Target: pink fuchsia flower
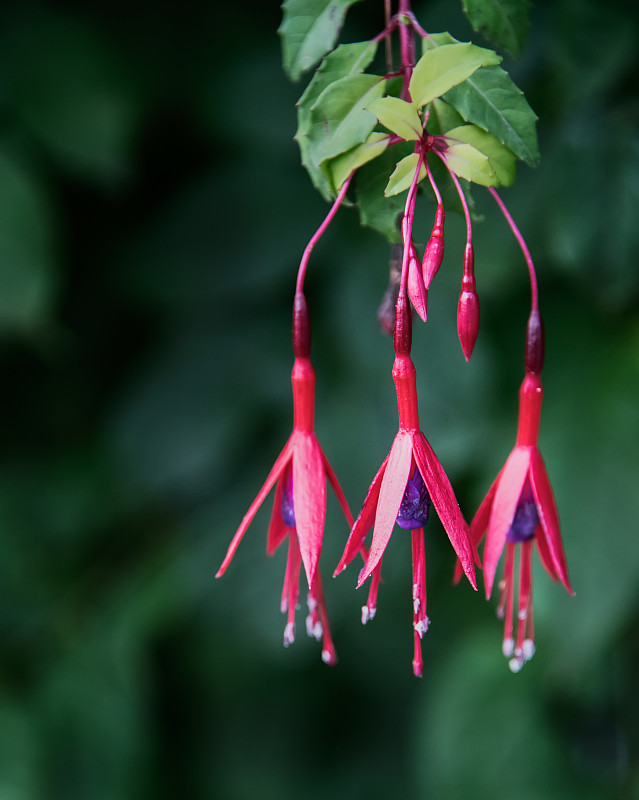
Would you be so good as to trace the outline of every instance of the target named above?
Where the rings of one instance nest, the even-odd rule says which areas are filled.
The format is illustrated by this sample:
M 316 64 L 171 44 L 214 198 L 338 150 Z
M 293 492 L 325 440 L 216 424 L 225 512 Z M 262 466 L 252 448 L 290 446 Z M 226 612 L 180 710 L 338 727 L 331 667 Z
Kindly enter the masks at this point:
M 320 573 L 318 564 L 322 546 L 326 507 L 326 478 L 331 484 L 349 525 L 353 525 L 353 518 L 337 478 L 314 433 L 315 373 L 310 361 L 310 328 L 304 295 L 299 290 L 295 297 L 293 324 L 295 360 L 292 373 L 294 420 L 293 432 L 269 473 L 265 482 L 243 519 L 229 547 L 225 558 L 215 577 L 220 577 L 224 574 L 253 518 L 271 490 L 275 486 L 275 498 L 267 539 L 267 554 L 271 554 L 288 538 L 289 550 L 281 604 L 282 613 L 289 612 L 284 634 L 284 645 L 288 647 L 295 639 L 295 613 L 299 596 L 299 573 L 303 562 L 309 588 L 307 628 L 308 635 L 323 641 L 322 660 L 333 665 L 337 659 L 330 633 Z
M 483 563 L 486 597 L 490 598 L 499 561 L 506 550 L 503 577 L 499 584 L 500 595 L 497 612 L 499 617 L 505 619 L 503 650 L 512 671 L 518 672 L 535 652 L 533 619 L 531 563 L 533 544 L 536 543 L 541 562 L 552 579 L 561 582 L 570 593 L 574 594 L 570 584 L 555 501 L 544 463 L 538 447 L 538 438 L 543 392 L 540 374 L 543 348 L 540 317 L 535 310 L 528 325 L 527 367 L 525 377 L 520 389 L 519 423 L 516 444 L 471 522 L 471 535 L 476 545 L 484 538 Z M 514 632 L 515 552 L 518 546 L 520 550 L 519 567 L 519 589 L 516 638 Z
M 421 639 L 429 624 L 426 608 L 426 593 L 424 529 L 432 503 L 472 586 L 476 589 L 474 562 L 475 550 L 448 477 L 419 426 L 415 368 L 410 355 L 410 311 L 405 293 L 400 293 L 397 304 L 393 377 L 396 386 L 399 418 L 399 429 L 389 453 L 372 482 L 360 513 L 353 527 L 335 575 L 344 570 L 361 549 L 364 539 L 372 526 L 373 533 L 370 551 L 359 577 L 358 588 L 372 575 L 371 589 L 367 603 L 362 610 L 363 623 L 375 616 L 377 590 L 383 556 L 396 524 L 411 531 L 413 563 L 413 610 L 414 646 L 413 672 L 419 678 L 423 673 Z

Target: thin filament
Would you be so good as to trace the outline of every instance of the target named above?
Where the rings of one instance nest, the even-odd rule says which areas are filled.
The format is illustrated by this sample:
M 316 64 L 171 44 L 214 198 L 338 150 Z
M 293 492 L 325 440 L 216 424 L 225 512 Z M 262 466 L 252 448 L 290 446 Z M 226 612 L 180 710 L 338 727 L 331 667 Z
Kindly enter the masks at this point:
M 467 243 L 471 244 L 472 238 L 472 230 L 471 219 L 469 210 L 465 195 L 457 177 L 453 171 L 448 166 L 443 158 L 442 159 L 454 183 L 460 199 L 463 209 L 466 222 L 467 234 Z M 441 159 L 441 155 L 439 154 Z
M 296 287 L 296 292 L 303 292 L 303 288 L 304 280 L 309 259 L 314 246 L 324 233 L 332 220 L 344 199 L 354 173 L 354 170 L 345 181 L 333 205 L 325 218 L 305 248 L 298 271 Z
M 522 235 L 502 200 L 493 187 L 489 187 L 489 191 L 497 203 L 501 210 L 516 238 L 525 258 L 529 273 L 531 286 L 531 310 L 534 311 L 538 310 L 538 290 L 536 273 L 533 261 L 525 241 Z

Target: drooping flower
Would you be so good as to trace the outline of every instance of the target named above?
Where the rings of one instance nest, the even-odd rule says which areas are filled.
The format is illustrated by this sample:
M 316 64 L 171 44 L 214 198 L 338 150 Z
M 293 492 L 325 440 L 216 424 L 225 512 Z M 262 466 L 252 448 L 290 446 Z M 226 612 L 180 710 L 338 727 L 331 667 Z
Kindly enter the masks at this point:
M 535 542 L 543 566 L 553 580 L 560 581 L 570 593 L 574 594 L 570 584 L 555 501 L 544 463 L 538 447 L 538 438 L 543 392 L 540 374 L 543 357 L 543 336 L 538 312 L 534 310 L 529 321 L 526 356 L 526 372 L 519 394 L 519 420 L 516 444 L 471 522 L 471 535 L 476 546 L 485 537 L 482 561 L 487 599 L 491 596 L 498 563 L 505 548 L 504 574 L 499 584 L 500 595 L 497 612 L 499 617 L 505 619 L 503 650 L 512 671 L 518 672 L 535 652 L 532 603 L 531 556 Z M 514 632 L 515 552 L 518 546 L 520 550 L 519 565 L 519 589 L 516 637 Z M 461 574 L 458 566 L 455 578 Z
M 400 292 L 396 309 L 394 380 L 396 386 L 399 418 L 399 429 L 389 453 L 372 482 L 360 513 L 353 527 L 335 575 L 344 570 L 360 550 L 369 531 L 373 527 L 372 541 L 368 557 L 359 577 L 358 588 L 372 575 L 371 589 L 367 603 L 362 610 L 362 621 L 366 622 L 375 615 L 377 590 L 383 555 L 396 523 L 402 528 L 411 530 L 413 562 L 414 655 L 413 670 L 416 676 L 421 677 L 423 670 L 421 639 L 429 624 L 426 608 L 426 594 L 424 532 L 431 504 L 437 513 L 472 586 L 476 588 L 474 564 L 475 554 L 467 525 L 461 513 L 448 477 L 419 426 L 415 368 L 410 355 L 410 310 L 405 292 Z
M 294 413 L 293 432 L 269 473 L 265 482 L 240 524 L 216 577 L 224 574 L 253 518 L 271 490 L 275 486 L 275 497 L 267 539 L 267 552 L 270 556 L 288 537 L 289 550 L 281 603 L 281 611 L 289 614 L 284 634 L 284 645 L 288 647 L 295 639 L 295 613 L 299 597 L 299 573 L 303 562 L 308 585 L 308 604 L 307 631 L 310 636 L 323 641 L 322 660 L 332 665 L 337 659 L 329 628 L 321 578 L 318 564 L 322 546 L 326 508 L 326 478 L 331 485 L 348 522 L 352 526 L 353 518 L 337 478 L 314 433 L 315 373 L 310 361 L 310 328 L 304 295 L 299 290 L 295 297 L 293 324 L 293 338 L 295 358 L 292 374 Z

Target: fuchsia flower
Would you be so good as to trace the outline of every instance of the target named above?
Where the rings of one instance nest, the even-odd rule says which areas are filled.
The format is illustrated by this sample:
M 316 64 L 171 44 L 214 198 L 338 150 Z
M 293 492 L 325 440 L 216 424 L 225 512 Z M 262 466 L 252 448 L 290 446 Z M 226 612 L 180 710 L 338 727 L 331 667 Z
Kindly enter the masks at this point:
M 295 613 L 299 596 L 299 571 L 303 563 L 309 587 L 307 629 L 308 635 L 323 641 L 322 660 L 333 665 L 337 659 L 329 628 L 320 573 L 318 565 L 322 546 L 326 506 L 326 478 L 330 482 L 349 524 L 353 525 L 353 519 L 339 482 L 314 433 L 315 374 L 310 361 L 310 328 L 304 295 L 299 290 L 294 297 L 293 338 L 295 358 L 292 374 L 294 410 L 294 425 L 292 434 L 238 528 L 216 577 L 224 574 L 240 542 L 259 508 L 272 488 L 276 484 L 275 498 L 267 539 L 267 553 L 271 555 L 288 536 L 289 543 L 288 558 L 281 604 L 282 613 L 289 612 L 284 634 L 284 645 L 288 647 L 295 639 Z
M 503 580 L 499 584 L 498 616 L 505 619 L 503 650 L 512 671 L 517 673 L 535 652 L 532 602 L 531 557 L 535 542 L 542 564 L 553 580 L 562 582 L 566 589 L 574 595 L 569 580 L 555 501 L 543 460 L 538 448 L 538 438 L 543 391 L 540 375 L 543 358 L 543 334 L 538 310 L 533 310 L 529 319 L 526 354 L 526 374 L 520 390 L 519 422 L 516 444 L 471 522 L 471 535 L 476 546 L 485 537 L 483 562 L 486 596 L 490 598 L 497 568 L 502 552 L 506 550 Z M 515 549 L 520 545 L 517 635 L 514 639 L 513 626 L 515 580 Z M 456 578 L 461 574 L 458 566 Z
M 342 571 L 358 553 L 370 528 L 374 528 L 370 550 L 359 579 L 358 588 L 372 575 L 371 589 L 367 603 L 362 610 L 363 623 L 375 615 L 377 590 L 383 556 L 396 523 L 402 528 L 411 530 L 413 561 L 414 654 L 413 669 L 416 676 L 421 677 L 423 670 L 421 639 L 427 628 L 424 535 L 423 526 L 427 523 L 430 504 L 434 506 L 471 584 L 476 589 L 474 564 L 475 554 L 467 525 L 461 513 L 448 477 L 419 426 L 415 368 L 410 356 L 411 342 L 411 317 L 405 290 L 399 296 L 396 309 L 394 381 L 396 386 L 400 427 L 389 453 L 371 484 L 362 509 L 353 527 L 335 575 Z

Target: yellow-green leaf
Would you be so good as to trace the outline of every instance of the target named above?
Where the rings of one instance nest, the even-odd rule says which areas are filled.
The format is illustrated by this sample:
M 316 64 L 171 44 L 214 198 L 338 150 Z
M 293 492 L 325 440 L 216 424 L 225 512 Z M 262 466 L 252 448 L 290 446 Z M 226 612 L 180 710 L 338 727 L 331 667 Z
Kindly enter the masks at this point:
M 391 131 L 406 140 L 419 140 L 422 134 L 423 126 L 416 106 L 399 98 L 391 97 L 383 97 L 368 105 L 367 109 L 377 116 L 379 122 Z
M 502 59 L 495 52 L 467 43 L 457 43 L 438 47 L 425 53 L 416 64 L 410 83 L 410 93 L 414 103 L 420 108 L 427 103 L 440 96 L 472 75 L 479 67 L 499 64 Z
M 471 144 L 459 142 L 453 142 L 442 154 L 447 165 L 457 176 L 484 186 L 494 186 L 499 184 L 495 171 L 487 157 Z
M 389 181 L 384 193 L 386 197 L 390 197 L 408 189 L 413 180 L 419 159 L 418 153 L 413 153 L 399 161 L 394 171 L 390 177 Z M 426 167 L 422 162 L 418 178 L 418 183 L 426 177 L 427 174 Z
M 446 137 L 470 144 L 487 157 L 497 179 L 497 183 L 489 185 L 510 185 L 514 182 L 516 155 L 491 134 L 474 125 L 463 125 L 446 131 Z
M 351 172 L 379 156 L 387 147 L 389 140 L 389 135 L 379 132 L 372 132 L 364 143 L 355 147 L 343 154 L 328 162 L 332 174 L 335 190 L 339 191 Z

